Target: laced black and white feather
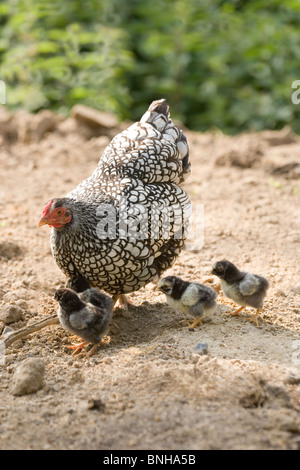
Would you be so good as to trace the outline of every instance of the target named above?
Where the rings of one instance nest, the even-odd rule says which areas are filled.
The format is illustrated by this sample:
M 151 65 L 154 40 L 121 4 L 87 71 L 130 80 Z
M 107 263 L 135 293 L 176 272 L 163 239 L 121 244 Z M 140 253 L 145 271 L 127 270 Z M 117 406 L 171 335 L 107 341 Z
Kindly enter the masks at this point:
M 69 278 L 80 274 L 93 286 L 98 287 L 112 294 L 121 294 L 139 289 L 158 276 L 175 262 L 185 242 L 188 217 L 191 211 L 190 201 L 185 191 L 180 186 L 190 173 L 189 153 L 187 141 L 182 131 L 176 127 L 170 117 L 169 108 L 165 100 L 160 100 L 152 103 L 140 120 L 116 136 L 105 150 L 94 173 L 82 182 L 63 199 L 73 212 L 73 220 L 61 230 L 52 229 L 51 240 L 52 253 L 59 266 Z M 144 212 L 145 216 L 146 223 L 141 223 L 140 215 Z M 111 231 L 101 232 L 104 227 L 110 227 Z M 136 237 L 136 227 L 139 227 L 139 233 Z

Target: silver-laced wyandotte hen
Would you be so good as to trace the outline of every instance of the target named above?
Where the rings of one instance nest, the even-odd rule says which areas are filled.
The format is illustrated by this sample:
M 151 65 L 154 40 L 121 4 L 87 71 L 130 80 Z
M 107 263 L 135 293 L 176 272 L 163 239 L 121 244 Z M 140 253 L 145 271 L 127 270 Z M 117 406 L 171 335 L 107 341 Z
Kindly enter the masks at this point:
M 185 243 L 187 222 L 191 209 L 189 199 L 186 193 L 180 186 L 190 172 L 188 145 L 183 132 L 176 127 L 170 118 L 168 105 L 164 99 L 153 102 L 140 120 L 115 137 L 105 150 L 94 173 L 80 184 L 65 197 L 52 199 L 45 206 L 39 224 L 52 226 L 51 237 L 51 248 L 55 261 L 68 278 L 82 278 L 85 286 L 97 287 L 112 295 L 115 302 L 119 297 L 120 303 L 125 303 L 126 299 L 125 294 L 138 290 L 151 281 L 158 279 L 164 271 L 174 263 Z

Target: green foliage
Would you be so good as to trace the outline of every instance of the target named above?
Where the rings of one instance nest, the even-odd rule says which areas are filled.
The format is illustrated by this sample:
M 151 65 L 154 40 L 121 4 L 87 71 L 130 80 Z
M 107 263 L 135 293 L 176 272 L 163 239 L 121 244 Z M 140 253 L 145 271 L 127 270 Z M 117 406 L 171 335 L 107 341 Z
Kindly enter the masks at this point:
M 299 107 L 291 102 L 291 83 L 299 78 L 300 40 L 300 5 L 298 0 L 279 1 L 211 0 L 131 0 L 124 2 L 118 0 L 60 0 L 5 0 L 0 5 L 0 78 L 7 82 L 8 106 L 13 108 L 21 106 L 33 111 L 46 107 L 65 112 L 76 103 L 83 103 L 97 108 L 116 112 L 120 118 L 138 119 L 152 100 L 166 97 L 176 118 L 192 129 L 205 130 L 216 127 L 233 134 L 248 129 L 279 128 L 290 123 L 296 132 L 300 132 Z
M 5 2 L 1 6 L 6 14 L 0 45 L 1 78 L 7 82 L 8 105 L 12 107 L 23 106 L 32 112 L 47 107 L 63 112 L 79 102 L 102 109 L 111 110 L 119 114 L 130 106 L 130 96 L 124 80 L 125 71 L 133 65 L 132 53 L 125 47 L 128 41 L 128 35 L 124 29 L 118 28 L 103 21 L 109 14 L 110 2 L 89 0 L 84 3 L 74 0 L 67 1 L 37 0 L 16 0 Z

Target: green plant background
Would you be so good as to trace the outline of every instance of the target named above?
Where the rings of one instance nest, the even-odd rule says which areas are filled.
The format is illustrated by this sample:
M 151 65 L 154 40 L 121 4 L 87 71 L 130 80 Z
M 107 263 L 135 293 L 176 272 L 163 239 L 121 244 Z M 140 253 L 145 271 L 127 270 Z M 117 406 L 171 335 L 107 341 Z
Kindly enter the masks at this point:
M 218 128 L 227 133 L 236 133 L 244 130 L 279 129 L 289 123 L 296 132 L 300 132 L 300 107 L 291 102 L 292 82 L 300 78 L 300 2 L 296 0 L 244 1 L 198 0 L 84 0 L 4 0 L 0 4 L 0 79 L 5 81 L 7 88 L 7 106 L 12 109 L 22 107 L 34 112 L 46 107 L 65 114 L 75 104 L 80 103 L 116 113 L 120 119 L 138 119 L 152 100 L 165 97 L 172 108 L 172 115 L 189 128 L 202 131 Z

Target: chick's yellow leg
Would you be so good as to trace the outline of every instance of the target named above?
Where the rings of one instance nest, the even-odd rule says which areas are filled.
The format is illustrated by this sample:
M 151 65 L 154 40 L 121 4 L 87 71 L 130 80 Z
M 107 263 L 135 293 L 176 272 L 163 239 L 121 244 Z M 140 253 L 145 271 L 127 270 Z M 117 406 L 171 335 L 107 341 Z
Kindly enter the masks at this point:
M 80 344 L 74 344 L 69 346 L 65 346 L 69 349 L 74 349 L 73 354 L 74 355 L 76 355 L 87 343 L 88 345 L 88 343 L 84 341 L 85 342 L 78 343 Z
M 192 322 L 192 326 L 190 327 L 194 328 L 198 326 L 199 324 L 202 325 L 202 317 L 198 317 L 200 318 L 195 318 L 193 324 Z
M 187 320 L 183 320 L 181 321 L 187 323 L 187 326 L 183 328 L 185 329 L 194 328 L 196 328 L 199 324 L 202 325 L 202 317 L 198 317 L 200 318 L 195 318 L 194 321 Z
M 250 317 L 245 318 L 250 321 L 255 322 L 255 323 L 258 327 L 258 317 L 261 310 L 262 309 L 257 309 L 256 314 Z
M 238 310 L 237 310 L 233 312 L 230 312 L 230 315 L 234 315 L 239 316 L 240 310 L 241 312 L 244 308 L 245 310 L 245 306 L 240 307 Z
M 96 344 L 87 352 L 82 352 L 78 354 L 77 353 L 77 357 L 82 356 L 85 358 L 89 358 L 90 357 L 94 354 L 98 347 L 98 344 Z

